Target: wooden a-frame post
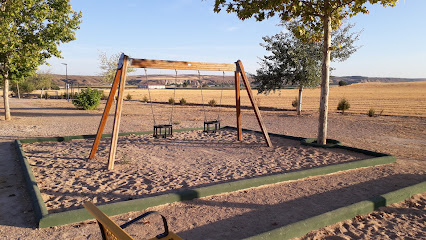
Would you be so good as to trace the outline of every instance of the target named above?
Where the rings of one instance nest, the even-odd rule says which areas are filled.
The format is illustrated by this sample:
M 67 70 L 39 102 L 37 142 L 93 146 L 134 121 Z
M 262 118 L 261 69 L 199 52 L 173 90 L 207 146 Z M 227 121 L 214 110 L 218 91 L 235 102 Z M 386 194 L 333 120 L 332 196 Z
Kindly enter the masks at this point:
M 268 147 L 272 147 L 272 144 L 270 140 L 269 135 L 263 121 L 263 119 L 257 105 L 252 91 L 250 85 L 249 81 L 244 70 L 244 68 L 241 61 L 239 59 L 236 63 L 236 71 L 240 73 L 251 103 L 253 108 L 260 127 L 263 135 Z M 239 105 L 237 108 L 237 114 L 239 113 L 238 109 Z M 237 119 L 241 119 L 240 115 Z M 240 125 L 241 127 L 241 122 Z M 242 130 L 237 130 L 240 131 Z
M 99 145 L 105 125 L 106 125 L 107 120 L 113 101 L 119 85 L 121 79 L 123 66 L 124 56 L 124 54 L 121 54 L 118 65 L 115 77 L 109 95 L 103 114 L 98 128 L 95 140 L 92 147 L 91 152 L 89 156 L 89 159 L 93 159 L 95 157 L 97 149 Z
M 240 85 L 239 72 L 237 71 L 236 70 L 234 74 L 235 76 L 235 88 L 236 106 L 236 111 L 237 129 L 237 139 L 238 141 L 242 141 L 242 134 L 241 115 L 241 104 Z
M 114 165 L 116 149 L 118 137 L 122 106 L 125 81 L 127 71 L 128 59 L 126 55 L 122 54 L 119 61 L 115 77 L 109 95 L 98 129 L 95 140 L 92 147 L 89 159 L 93 159 L 94 158 L 101 139 L 104 128 L 106 124 L 109 113 L 114 99 L 118 89 L 118 94 L 114 119 L 113 129 L 111 141 L 111 146 L 109 155 L 108 166 L 108 170 L 113 169 Z
M 111 89 L 102 117 L 98 129 L 95 140 L 92 147 L 89 159 L 93 159 L 95 157 L 106 122 L 109 113 L 117 90 L 118 90 L 118 94 L 115 113 L 108 163 L 108 169 L 113 170 L 117 145 L 122 108 L 126 75 L 128 67 L 137 68 L 145 68 L 191 70 L 216 71 L 235 71 L 235 76 L 236 109 L 237 119 L 237 138 L 240 142 L 242 139 L 241 113 L 240 90 L 240 73 L 244 84 L 257 119 L 266 143 L 268 147 L 272 147 L 272 144 L 265 126 L 264 127 L 263 119 L 257 106 L 247 77 L 244 70 L 242 63 L 239 59 L 235 64 L 219 63 L 208 63 L 196 62 L 174 61 L 139 59 L 129 59 L 127 55 L 122 54 L 119 61 L 116 74 Z
M 115 158 L 118 139 L 119 129 L 122 109 L 122 105 L 124 96 L 124 89 L 126 76 L 127 72 L 128 58 L 126 55 L 124 57 L 119 86 L 118 93 L 116 108 L 113 126 L 112 136 L 108 162 L 108 170 L 112 170 L 114 168 L 114 164 Z

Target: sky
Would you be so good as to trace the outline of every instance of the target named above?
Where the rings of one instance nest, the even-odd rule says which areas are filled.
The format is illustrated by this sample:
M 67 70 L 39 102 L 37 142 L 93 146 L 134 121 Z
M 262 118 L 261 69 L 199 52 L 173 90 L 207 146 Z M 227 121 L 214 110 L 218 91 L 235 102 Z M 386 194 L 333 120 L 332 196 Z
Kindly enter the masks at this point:
M 261 45 L 263 36 L 272 36 L 284 30 L 277 17 L 258 22 L 253 19 L 243 21 L 239 20 L 235 13 L 227 13 L 223 11 L 218 14 L 213 12 L 214 0 L 123 0 L 119 1 L 105 0 L 70 0 L 74 10 L 83 12 L 81 27 L 76 32 L 76 40 L 59 45 L 63 59 L 53 58 L 48 60 L 49 66 L 42 66 L 39 70 L 47 70 L 56 74 L 65 74 L 66 68 L 60 63 L 66 63 L 68 75 L 100 75 L 99 62 L 99 55 L 102 51 L 109 55 L 123 52 L 133 58 L 203 62 L 232 63 L 241 59 L 247 73 L 255 73 L 259 66 L 260 59 L 265 55 L 271 55 Z M 379 5 L 368 6 L 370 14 L 359 14 L 348 21 L 355 24 L 354 31 L 362 31 L 360 40 L 355 44 L 362 47 L 345 62 L 330 64 L 335 69 L 331 75 L 338 76 L 397 77 L 406 78 L 426 78 L 426 0 L 400 0 L 396 7 L 385 8 Z M 147 70 L 151 73 L 159 73 L 170 74 L 166 70 Z M 141 69 L 132 74 L 143 74 Z M 184 74 L 196 74 L 189 71 Z

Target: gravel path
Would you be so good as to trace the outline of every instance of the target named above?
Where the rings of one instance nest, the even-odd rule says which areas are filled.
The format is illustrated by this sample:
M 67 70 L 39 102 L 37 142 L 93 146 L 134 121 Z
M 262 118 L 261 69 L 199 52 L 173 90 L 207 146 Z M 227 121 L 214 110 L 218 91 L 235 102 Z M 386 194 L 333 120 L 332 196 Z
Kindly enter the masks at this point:
M 399 159 L 395 164 L 355 170 L 291 182 L 277 184 L 199 199 L 192 201 L 170 204 L 153 208 L 168 217 L 171 229 L 186 239 L 239 239 L 266 231 L 349 204 L 426 180 L 426 122 L 424 118 L 383 116 L 372 118 L 362 115 L 343 115 L 333 113 L 329 115 L 329 138 L 338 139 L 346 145 L 393 154 Z M 36 229 L 31 205 L 24 187 L 24 181 L 11 142 L 17 138 L 24 138 L 86 134 L 95 134 L 102 110 L 88 111 L 75 110 L 69 102 L 58 100 L 45 100 L 11 99 L 13 121 L 0 121 L 0 166 L 2 170 L 0 174 L 0 237 L 7 239 L 99 239 L 100 235 L 97 225 L 93 221 L 48 229 Z M 317 114 L 309 111 L 302 116 L 296 116 L 294 112 L 269 111 L 263 113 L 267 128 L 271 132 L 304 137 L 315 137 L 317 128 Z M 121 132 L 152 130 L 152 120 L 149 105 L 133 101 L 125 103 L 121 127 Z M 175 120 L 180 128 L 198 127 L 202 125 L 203 114 L 200 108 L 185 106 L 175 108 Z M 423 201 L 424 196 L 414 198 L 410 204 L 401 205 L 405 214 L 425 213 L 425 209 L 416 207 Z M 259 129 L 254 115 L 249 110 L 243 110 L 243 127 L 255 130 Z M 150 226 L 138 224 L 126 230 L 136 238 L 145 238 Z M 358 222 L 347 222 L 357 229 L 366 233 L 359 238 L 367 239 L 382 231 L 379 227 L 375 230 L 360 227 Z M 223 109 L 223 125 L 234 125 L 235 115 L 232 109 Z M 116 221 L 123 222 L 135 216 L 136 212 L 113 217 Z M 398 229 L 398 236 L 404 236 L 404 232 L 413 232 L 392 220 L 399 227 L 387 226 Z M 158 106 L 159 115 L 166 116 L 170 111 L 166 108 Z M 418 220 L 420 228 L 419 232 L 424 234 L 424 221 Z M 106 129 L 110 129 L 112 118 L 110 118 Z M 384 224 L 377 222 L 371 224 Z

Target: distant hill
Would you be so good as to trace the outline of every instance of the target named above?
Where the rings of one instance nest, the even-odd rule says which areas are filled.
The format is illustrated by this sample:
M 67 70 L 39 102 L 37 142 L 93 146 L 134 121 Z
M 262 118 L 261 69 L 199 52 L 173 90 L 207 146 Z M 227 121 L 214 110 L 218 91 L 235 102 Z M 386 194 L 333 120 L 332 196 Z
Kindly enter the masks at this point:
M 426 78 L 384 78 L 376 77 L 354 76 L 345 76 L 341 77 L 331 76 L 330 80 L 330 84 L 338 84 L 338 82 L 342 80 L 347 82 L 348 84 L 368 82 L 387 82 L 391 83 L 398 82 L 407 82 L 426 81 Z M 148 75 L 148 83 L 153 84 L 167 84 L 174 83 L 181 84 L 185 81 L 190 84 L 196 84 L 199 80 L 198 75 L 178 75 L 176 80 L 174 75 Z M 106 85 L 101 76 L 90 76 L 72 75 L 68 75 L 68 80 L 70 83 L 77 84 L 84 86 L 95 86 Z M 202 75 L 201 78 L 202 83 L 211 85 L 220 84 L 233 84 L 234 80 L 234 76 L 226 76 L 223 80 L 223 76 L 215 75 Z M 144 75 L 127 76 L 127 84 L 134 85 L 141 85 L 147 83 L 146 78 Z M 60 86 L 63 86 L 65 82 L 65 75 L 57 75 L 53 74 L 53 81 Z M 254 79 L 248 79 L 251 81 Z
M 384 82 L 388 83 L 403 82 L 411 82 L 422 81 L 426 81 L 426 78 L 390 78 L 386 77 L 386 78 L 375 77 L 355 76 L 345 76 L 341 77 L 331 76 L 330 80 L 330 84 L 338 84 L 339 81 L 345 81 L 349 84 L 357 83 L 374 82 Z
M 84 86 L 94 86 L 105 85 L 105 83 L 102 78 L 101 76 L 90 76 L 72 75 L 68 75 L 68 80 L 70 83 L 77 84 Z M 59 86 L 62 87 L 64 86 L 66 80 L 65 75 L 62 75 L 52 74 L 53 78 L 53 82 Z
M 154 84 L 169 84 L 173 83 L 182 84 L 186 81 L 189 84 L 196 84 L 199 80 L 198 75 L 178 75 L 177 78 L 173 74 L 169 75 L 148 75 L 148 82 L 146 79 L 145 75 L 133 75 L 127 76 L 127 84 L 131 85 Z M 103 80 L 101 76 L 90 76 L 68 75 L 68 82 L 85 86 L 93 86 L 108 85 Z M 234 76 L 227 76 L 226 75 L 224 79 L 223 76 L 211 75 L 201 75 L 200 79 L 203 84 L 213 85 L 218 84 L 234 84 Z M 53 80 L 57 85 L 62 86 L 65 84 L 65 75 L 57 75 L 53 74 Z

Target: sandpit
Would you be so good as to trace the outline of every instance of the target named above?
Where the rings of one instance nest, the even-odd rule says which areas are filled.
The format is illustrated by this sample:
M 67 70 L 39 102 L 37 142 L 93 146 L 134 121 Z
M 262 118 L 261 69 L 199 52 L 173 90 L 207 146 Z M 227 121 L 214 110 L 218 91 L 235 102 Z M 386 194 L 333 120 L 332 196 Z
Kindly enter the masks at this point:
M 304 146 L 298 141 L 275 136 L 270 137 L 274 147 L 268 148 L 264 142 L 262 135 L 254 132 L 244 133 L 242 142 L 236 141 L 236 134 L 234 130 L 227 129 L 211 134 L 200 131 L 194 131 L 174 133 L 173 137 L 158 140 L 150 135 L 133 135 L 119 138 L 116 162 L 114 170 L 110 171 L 106 169 L 109 147 L 109 139 L 102 139 L 96 158 L 87 160 L 93 140 L 74 140 L 66 142 L 48 142 L 28 144 L 24 144 L 24 149 L 28 158 L 40 189 L 47 208 L 51 213 L 80 208 L 82 203 L 89 200 L 97 204 L 128 200 L 184 190 L 198 187 L 267 175 L 297 171 L 316 167 L 366 159 L 367 155 L 348 151 L 341 149 L 326 149 Z

